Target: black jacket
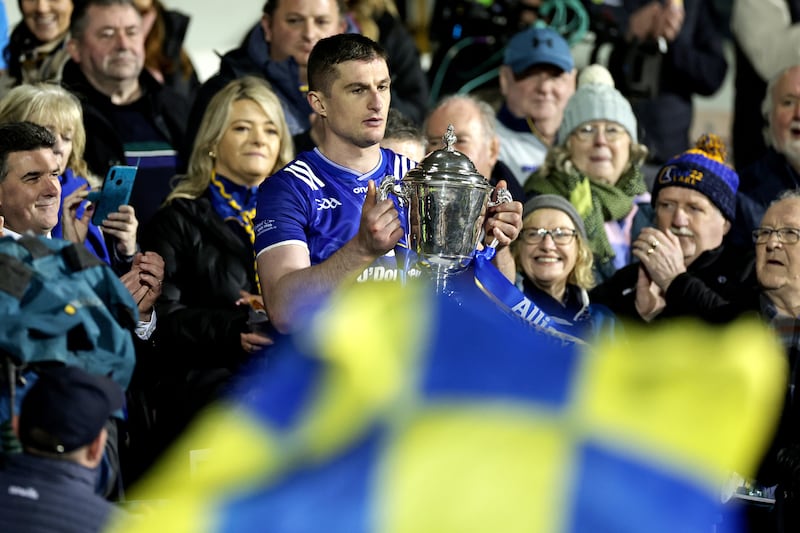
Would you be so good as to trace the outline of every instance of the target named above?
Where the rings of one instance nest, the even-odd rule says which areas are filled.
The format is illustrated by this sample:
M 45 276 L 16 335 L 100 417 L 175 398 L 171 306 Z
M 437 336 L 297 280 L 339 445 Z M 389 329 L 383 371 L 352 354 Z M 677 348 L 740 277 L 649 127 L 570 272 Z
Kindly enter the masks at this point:
M 667 306 L 658 318 L 664 318 L 682 316 L 696 316 L 698 302 L 706 301 L 706 305 L 718 305 L 733 298 L 741 288 L 754 285 L 754 253 L 737 248 L 724 245 L 703 253 L 687 268 L 687 272 L 680 275 L 672 281 L 665 296 Z M 621 318 L 642 321 L 635 308 L 636 286 L 638 275 L 639 263 L 635 262 L 617 271 L 611 279 L 593 289 L 590 293 L 590 299 L 592 303 L 605 305 Z
M 225 223 L 212 207 L 209 200 L 203 197 L 196 200 L 176 199 L 159 210 L 141 234 L 142 249 L 157 252 L 165 259 L 165 277 L 161 296 L 157 304 L 158 321 L 157 332 L 157 343 L 175 354 L 185 354 L 187 363 L 195 366 L 232 367 L 245 355 L 240 345 L 239 334 L 244 331 L 248 313 L 244 307 L 234 305 L 241 289 L 258 295 L 252 245 Z
M 70 61 L 65 65 L 62 82 L 63 86 L 78 97 L 82 105 L 87 142 L 84 157 L 92 173 L 102 177 L 113 164 L 124 164 L 125 160 L 123 143 L 115 127 L 108 118 L 115 106 L 109 97 L 95 89 L 89 82 L 76 63 Z M 162 86 L 144 69 L 139 78 L 143 93 L 142 98 L 148 112 L 146 116 L 150 118 L 152 125 L 169 140 L 170 144 L 178 151 L 184 164 L 188 159 L 185 150 L 185 130 L 188 113 L 188 105 L 185 99 L 170 89 Z
M 139 236 L 142 249 L 159 253 L 165 260 L 165 276 L 161 296 L 156 305 L 158 319 L 153 348 L 146 361 L 137 361 L 140 388 L 146 391 L 148 403 L 154 407 L 168 442 L 199 409 L 218 397 L 248 355 L 240 345 L 240 333 L 247 331 L 248 308 L 234 305 L 241 289 L 258 295 L 252 246 L 244 234 L 240 235 L 217 214 L 208 199 L 202 197 L 196 200 L 176 199 L 159 210 Z
M 652 162 L 659 164 L 688 149 L 690 144 L 689 134 L 693 115 L 693 95 L 710 96 L 722 86 L 727 72 L 727 62 L 723 52 L 723 39 L 715 24 L 718 19 L 711 0 L 684 0 L 685 18 L 677 38 L 669 44 L 666 53 L 659 52 L 655 43 L 634 43 L 625 41 L 629 18 L 632 13 L 648 4 L 651 0 L 624 0 L 620 2 L 598 2 L 582 0 L 590 15 L 592 27 L 601 36 L 596 45 L 611 41 L 613 46 L 608 66 L 620 91 L 631 100 L 640 127 L 644 132 L 639 141 L 649 146 Z
M 784 156 L 770 147 L 765 153 L 752 164 L 739 172 L 740 184 L 736 198 L 736 218 L 731 231 L 726 238 L 732 244 L 741 246 L 752 245 L 751 232 L 758 227 L 770 203 L 777 199 L 782 192 L 800 187 L 800 177 Z
M 421 67 L 419 53 L 413 38 L 399 21 L 389 13 L 385 13 L 376 20 L 380 33 L 379 42 L 386 50 L 389 60 L 389 69 L 392 81 L 391 94 L 391 106 L 397 109 L 416 124 L 421 125 L 426 117 L 428 107 L 429 91 L 427 79 L 425 74 Z
M 108 96 L 100 92 L 91 85 L 76 63 L 69 61 L 64 68 L 62 83 L 67 89 L 76 94 L 81 102 L 87 142 L 84 156 L 91 172 L 99 176 L 105 176 L 109 168 L 116 164 L 126 164 L 124 141 L 118 130 L 119 126 L 112 118 L 118 109 Z M 176 172 L 182 172 L 188 159 L 186 149 L 185 128 L 189 105 L 184 98 L 155 80 L 147 70 L 143 70 L 138 78 L 143 93 L 134 105 L 138 112 L 178 153 Z M 146 223 L 170 191 L 169 170 L 163 176 L 159 170 L 142 167 L 137 174 L 132 193 L 130 203 L 135 207 L 140 224 Z M 162 138 L 151 140 L 161 142 Z
M 165 30 L 165 36 L 162 48 L 162 53 L 170 62 L 172 68 L 167 72 L 163 72 L 164 78 L 164 84 L 186 99 L 189 108 L 200 85 L 194 66 L 188 76 L 185 76 L 181 69 L 181 53 L 190 21 L 190 17 L 178 11 L 166 9 L 162 5 L 160 15 L 163 19 Z
M 0 531 L 23 533 L 90 533 L 103 531 L 115 511 L 112 504 L 94 492 L 97 472 L 72 461 L 33 456 L 25 453 L 7 455 L 5 467 L 0 471 Z

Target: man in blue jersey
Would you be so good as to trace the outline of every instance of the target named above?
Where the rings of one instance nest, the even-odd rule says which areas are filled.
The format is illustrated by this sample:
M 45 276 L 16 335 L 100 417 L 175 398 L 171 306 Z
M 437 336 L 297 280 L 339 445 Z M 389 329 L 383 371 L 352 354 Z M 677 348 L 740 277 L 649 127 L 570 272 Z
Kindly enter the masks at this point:
M 323 137 L 315 150 L 299 154 L 298 158 L 260 186 L 255 226 L 259 276 L 268 313 L 278 331 L 286 332 L 291 329 L 293 312 L 304 300 L 319 297 L 347 279 L 395 279 L 397 262 L 391 256 L 396 245 L 404 246 L 407 229 L 405 218 L 390 199 L 379 201 L 375 185 L 388 175 L 400 178 L 416 163 L 379 146 L 384 133 L 390 101 L 391 80 L 385 51 L 376 43 L 358 34 L 341 34 L 318 41 L 308 61 L 309 102 L 321 121 Z M 521 226 L 521 203 L 509 203 L 493 209 L 485 226 L 489 239 L 497 237 L 501 247 L 507 246 L 517 235 Z

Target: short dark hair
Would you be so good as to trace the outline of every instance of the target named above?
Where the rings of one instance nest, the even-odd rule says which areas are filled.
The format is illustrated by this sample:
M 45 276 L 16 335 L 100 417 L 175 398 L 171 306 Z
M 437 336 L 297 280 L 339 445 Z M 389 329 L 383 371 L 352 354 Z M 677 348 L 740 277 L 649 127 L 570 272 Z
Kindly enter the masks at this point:
M 262 11 L 264 15 L 272 16 L 278 7 L 280 0 L 266 0 Z M 340 15 L 344 16 L 347 12 L 347 8 L 346 4 L 344 0 L 336 0 L 339 10 Z
M 309 90 L 322 92 L 324 94 L 328 93 L 333 82 L 338 76 L 337 65 L 349 61 L 369 61 L 380 58 L 388 63 L 388 57 L 384 48 L 374 41 L 360 34 L 344 33 L 321 39 L 316 43 L 309 56 L 307 71 Z
M 412 140 L 421 142 L 424 146 L 426 141 L 421 129 L 410 119 L 400 111 L 395 108 L 389 108 L 384 136 L 385 139 Z
M 131 0 L 73 0 L 74 7 L 70 19 L 70 33 L 72 37 L 78 39 L 82 37 L 88 25 L 88 10 L 90 6 L 108 7 L 117 5 L 130 6 L 138 13 L 135 6 Z
M 0 124 L 0 184 L 4 181 L 8 173 L 8 157 L 10 153 L 38 150 L 46 147 L 51 149 L 55 146 L 56 140 L 52 133 L 42 126 L 29 122 L 9 122 L 11 123 Z

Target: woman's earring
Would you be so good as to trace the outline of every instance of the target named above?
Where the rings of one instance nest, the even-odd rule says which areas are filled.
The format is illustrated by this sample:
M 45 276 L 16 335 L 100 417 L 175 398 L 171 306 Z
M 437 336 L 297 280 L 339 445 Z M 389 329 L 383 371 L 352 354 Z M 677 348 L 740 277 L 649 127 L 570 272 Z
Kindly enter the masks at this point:
M 213 159 L 217 158 L 216 157 L 216 153 L 212 150 L 208 152 L 209 157 Z

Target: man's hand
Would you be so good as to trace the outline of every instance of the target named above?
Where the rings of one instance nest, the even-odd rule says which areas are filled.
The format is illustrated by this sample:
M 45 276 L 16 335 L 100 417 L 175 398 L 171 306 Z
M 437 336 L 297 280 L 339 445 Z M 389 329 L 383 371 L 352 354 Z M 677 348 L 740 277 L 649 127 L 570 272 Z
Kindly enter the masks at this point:
M 74 243 L 81 244 L 85 241 L 88 232 L 88 228 L 94 209 L 93 205 L 88 205 L 79 219 L 76 213 L 88 194 L 88 185 L 84 184 L 62 199 L 62 214 L 61 218 L 63 235 L 64 239 Z
M 155 303 L 162 291 L 165 264 L 163 258 L 155 252 L 135 253 L 131 270 L 120 278 L 137 304 L 141 321 L 149 321 Z
M 632 254 L 639 259 L 650 280 L 655 283 L 664 295 L 672 281 L 679 275 L 686 271 L 682 249 L 678 237 L 669 232 L 663 232 L 655 228 L 644 228 L 632 245 Z
M 133 256 L 136 252 L 138 221 L 133 207 L 129 205 L 121 205 L 118 211 L 112 213 L 103 221 L 102 226 L 103 233 L 115 237 L 116 243 L 116 249 L 119 255 L 123 257 L 128 257 Z
M 659 288 L 649 277 L 645 269 L 640 266 L 638 273 L 636 288 L 635 308 L 643 320 L 649 322 L 662 312 L 666 305 L 663 294 Z
M 685 13 L 682 0 L 667 0 L 660 12 L 656 25 L 655 34 L 656 38 L 662 37 L 669 42 L 674 41 L 680 32 L 684 21 Z
M 640 42 L 658 38 L 657 32 L 661 18 L 662 4 L 658 1 L 654 0 L 635 10 L 629 17 L 627 36 L 628 41 L 636 39 Z
M 240 334 L 240 343 L 244 351 L 248 353 L 257 351 L 263 348 L 274 344 L 274 340 L 270 337 L 262 333 L 256 332 L 244 332 Z
M 502 248 L 506 247 L 517 238 L 522 228 L 522 218 L 523 206 L 521 202 L 517 201 L 502 203 L 487 209 L 487 217 L 484 223 L 484 229 L 485 235 L 484 244 L 489 245 L 497 238 L 498 243 L 497 247 L 498 251 Z M 504 180 L 500 180 L 496 186 L 496 190 L 506 188 L 507 184 Z
M 359 228 L 356 241 L 360 251 L 365 257 L 378 258 L 394 248 L 404 234 L 398 213 L 392 201 L 388 199 L 382 201 L 378 201 L 376 185 L 373 180 L 369 180 L 367 194 L 362 210 Z

